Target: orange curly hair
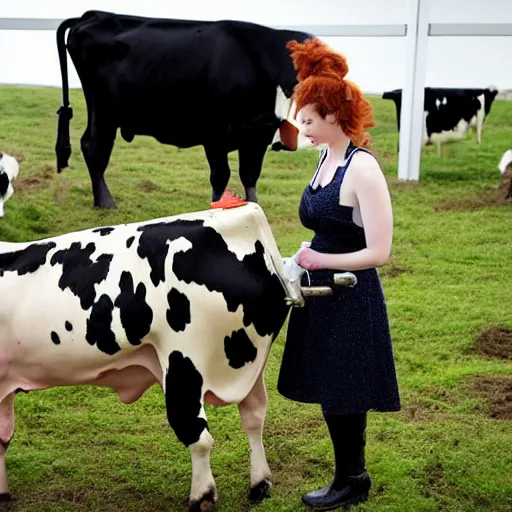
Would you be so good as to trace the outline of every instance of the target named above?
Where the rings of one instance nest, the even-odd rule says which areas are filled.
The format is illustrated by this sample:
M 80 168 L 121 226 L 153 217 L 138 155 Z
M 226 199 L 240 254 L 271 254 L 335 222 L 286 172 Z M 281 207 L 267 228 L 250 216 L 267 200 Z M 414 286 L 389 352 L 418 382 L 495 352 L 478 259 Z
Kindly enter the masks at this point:
M 358 146 L 369 146 L 371 139 L 366 130 L 374 126 L 373 110 L 371 105 L 364 97 L 358 86 L 352 82 L 344 78 L 348 72 L 349 68 L 345 57 L 331 49 L 319 39 L 309 39 L 302 43 L 291 41 L 287 44 L 299 81 L 293 92 L 293 98 L 296 103 L 295 118 L 304 105 L 313 104 L 320 116 L 324 118 L 328 114 L 333 114 L 345 134 Z

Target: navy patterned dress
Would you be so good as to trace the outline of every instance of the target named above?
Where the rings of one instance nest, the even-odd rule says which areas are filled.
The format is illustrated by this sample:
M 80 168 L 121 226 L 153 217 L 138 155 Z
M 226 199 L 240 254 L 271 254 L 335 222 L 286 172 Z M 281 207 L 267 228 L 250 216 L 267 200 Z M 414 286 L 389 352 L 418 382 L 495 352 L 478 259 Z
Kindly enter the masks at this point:
M 333 296 L 307 297 L 304 308 L 292 308 L 290 316 L 285 347 L 278 382 L 278 391 L 284 396 L 295 401 L 307 403 L 319 403 L 325 411 L 333 414 L 362 413 L 372 410 L 379 411 L 396 411 L 401 409 L 385 300 L 377 270 L 373 268 L 353 272 L 358 280 L 356 287 L 335 287 Z M 358 251 L 366 247 L 365 230 L 352 221 L 353 208 L 339 205 L 340 189 L 346 171 L 355 153 L 362 150 L 351 143 L 348 147 L 344 165 L 338 167 L 331 182 L 324 187 L 307 185 L 302 197 L 299 209 L 300 219 L 304 226 L 315 232 L 310 248 L 323 253 L 346 253 Z M 303 275 L 302 285 L 331 285 L 333 274 L 342 270 L 315 270 Z M 325 149 L 320 158 L 313 182 L 327 154 Z

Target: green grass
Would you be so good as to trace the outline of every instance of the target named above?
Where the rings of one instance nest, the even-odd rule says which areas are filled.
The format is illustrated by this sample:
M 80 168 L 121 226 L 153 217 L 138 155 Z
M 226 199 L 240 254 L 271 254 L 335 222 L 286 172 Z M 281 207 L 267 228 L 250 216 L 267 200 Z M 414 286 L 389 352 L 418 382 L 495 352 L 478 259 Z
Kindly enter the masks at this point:
M 512 103 L 496 101 L 484 126 L 483 145 L 479 148 L 474 136 L 443 146 L 441 159 L 432 147 L 424 148 L 419 185 L 397 182 L 397 134 L 394 104 L 373 97 L 377 126 L 373 131 L 374 149 L 390 182 L 395 218 L 393 258 L 381 271 L 389 311 L 403 410 L 392 414 L 370 413 L 367 443 L 367 465 L 374 482 L 370 500 L 355 510 L 373 512 L 512 511 L 512 421 L 494 413 L 498 402 L 510 417 L 512 361 L 492 358 L 470 350 L 481 331 L 491 326 L 512 329 L 512 205 L 496 199 L 501 177 L 496 167 L 501 156 L 512 144 Z M 160 388 L 152 387 L 135 405 L 123 405 L 109 389 L 72 386 L 16 396 L 16 432 L 7 455 L 11 489 L 17 500 L 10 508 L 19 511 L 152 511 L 185 509 L 190 485 L 190 457 L 166 422 L 164 401 Z M 140 136 L 129 145 L 118 136 L 106 178 L 119 209 L 105 212 L 93 209 L 89 177 L 80 150 L 80 138 L 85 126 L 85 105 L 81 91 L 70 91 L 74 117 L 71 123 L 73 151 L 69 168 L 56 176 L 54 150 L 60 89 L 0 86 L 0 149 L 22 158 L 20 177 L 0 225 L 0 240 L 27 241 L 94 226 L 136 221 L 208 208 L 210 196 L 208 167 L 201 148 L 180 151 Z M 331 446 L 318 407 L 285 401 L 275 390 L 284 339 L 284 328 L 271 351 L 266 373 L 270 403 L 263 436 L 274 480 L 273 496 L 254 509 L 260 511 L 300 511 L 300 494 L 330 480 L 332 465 Z M 267 154 L 258 191 L 283 257 L 291 254 L 312 234 L 300 225 L 297 212 L 300 196 L 317 163 L 316 151 Z M 219 493 L 218 511 L 249 510 L 247 495 L 249 480 L 248 444 L 241 427 L 236 407 L 206 408 L 213 438 L 212 466 Z M 232 187 L 242 192 L 236 170 L 238 161 L 233 153 Z M 482 386 L 483 378 L 491 378 L 491 385 Z

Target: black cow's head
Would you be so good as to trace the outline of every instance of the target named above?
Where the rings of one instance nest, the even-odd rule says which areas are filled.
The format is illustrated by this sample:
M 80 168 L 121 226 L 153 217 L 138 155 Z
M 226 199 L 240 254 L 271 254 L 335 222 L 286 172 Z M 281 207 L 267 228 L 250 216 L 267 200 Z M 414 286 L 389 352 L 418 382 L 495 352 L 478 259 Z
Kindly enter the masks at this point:
M 298 146 L 299 130 L 293 118 L 293 102 L 290 96 L 287 96 L 279 85 L 276 92 L 275 114 L 280 123 L 279 128 L 276 133 L 272 142 L 272 150 L 277 151 L 282 150 L 291 151 L 295 151 Z
M 490 88 L 485 89 L 484 93 L 485 101 L 485 106 L 484 108 L 486 117 L 489 114 L 492 104 L 496 97 L 498 93 L 498 89 L 493 86 L 488 87 Z
M 299 129 L 293 119 L 293 114 L 294 110 L 292 97 L 293 91 L 298 82 L 297 74 L 288 50 L 286 46 L 288 42 L 293 41 L 305 42 L 305 40 L 315 38 L 310 34 L 300 32 L 282 31 L 285 35 L 284 45 L 282 49 L 282 62 L 278 79 L 278 84 L 276 94 L 275 114 L 280 121 L 280 125 L 272 143 L 272 150 L 277 151 L 281 150 L 294 151 L 299 147 Z

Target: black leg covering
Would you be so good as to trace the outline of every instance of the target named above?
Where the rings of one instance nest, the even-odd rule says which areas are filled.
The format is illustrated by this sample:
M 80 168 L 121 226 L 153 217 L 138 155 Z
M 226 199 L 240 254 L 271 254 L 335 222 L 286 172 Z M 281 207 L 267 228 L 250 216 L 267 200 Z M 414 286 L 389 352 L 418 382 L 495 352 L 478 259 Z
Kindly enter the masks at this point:
M 334 477 L 330 484 L 323 488 L 306 494 L 302 498 L 303 503 L 316 510 L 333 510 L 339 507 L 358 503 L 367 500 L 371 485 L 371 481 L 365 467 L 366 424 L 367 418 L 366 413 L 360 414 L 346 414 L 342 415 L 332 414 L 324 411 L 324 417 L 327 424 L 333 445 L 335 461 Z

